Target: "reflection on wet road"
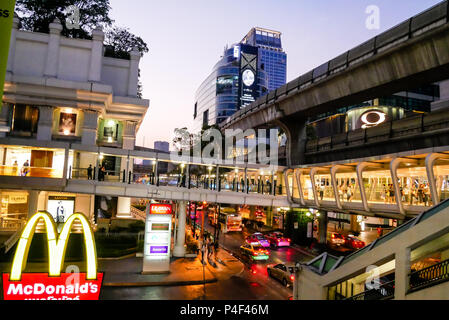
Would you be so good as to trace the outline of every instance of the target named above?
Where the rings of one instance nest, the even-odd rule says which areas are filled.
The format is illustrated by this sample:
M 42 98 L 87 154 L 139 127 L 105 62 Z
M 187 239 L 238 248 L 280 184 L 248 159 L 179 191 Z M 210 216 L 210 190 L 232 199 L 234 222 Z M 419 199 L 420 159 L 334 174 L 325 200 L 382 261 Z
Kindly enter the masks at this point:
M 245 237 L 251 233 L 245 228 L 243 232 L 231 232 L 227 234 L 220 234 L 219 240 L 220 246 L 244 263 L 245 267 L 242 272 L 227 279 L 220 279 L 218 282 L 204 285 L 199 285 L 168 287 L 161 286 L 157 287 L 123 288 L 110 288 L 106 287 L 102 289 L 101 299 L 131 299 L 154 300 L 161 299 L 165 300 L 174 299 L 199 300 L 203 299 L 212 300 L 288 300 L 292 295 L 292 288 L 283 286 L 280 282 L 268 276 L 266 266 L 281 263 L 294 265 L 297 262 L 304 262 L 312 259 L 294 247 L 290 247 L 275 249 L 270 249 L 270 258 L 266 261 L 259 261 L 255 262 L 240 254 L 240 247 L 244 242 Z M 205 221 L 205 229 L 213 234 L 214 228 L 210 226 L 206 216 Z

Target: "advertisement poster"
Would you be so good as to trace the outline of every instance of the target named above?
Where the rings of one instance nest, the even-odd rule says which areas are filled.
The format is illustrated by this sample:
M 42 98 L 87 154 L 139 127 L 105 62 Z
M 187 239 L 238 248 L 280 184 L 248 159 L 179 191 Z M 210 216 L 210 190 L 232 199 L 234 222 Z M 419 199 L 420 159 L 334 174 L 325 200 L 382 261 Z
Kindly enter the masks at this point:
M 0 4 L 0 9 L 2 13 L 0 16 L 0 99 L 3 95 L 4 83 L 6 72 L 8 59 L 11 34 L 14 12 L 15 4 L 15 0 L 2 0 Z
M 257 85 L 258 61 L 258 48 L 251 46 L 241 44 L 240 67 L 239 95 L 239 107 L 241 108 L 252 103 L 258 98 Z
M 105 196 L 95 196 L 95 220 L 97 223 L 97 219 L 101 219 L 104 218 L 109 219 L 115 217 L 117 212 L 117 203 L 118 199 L 117 197 Z
M 66 221 L 70 215 L 74 214 L 75 197 L 57 196 L 49 196 L 47 207 L 47 211 L 51 214 L 56 223 L 62 223 Z
M 75 135 L 77 114 L 71 113 L 60 113 L 59 130 L 59 134 L 68 135 Z

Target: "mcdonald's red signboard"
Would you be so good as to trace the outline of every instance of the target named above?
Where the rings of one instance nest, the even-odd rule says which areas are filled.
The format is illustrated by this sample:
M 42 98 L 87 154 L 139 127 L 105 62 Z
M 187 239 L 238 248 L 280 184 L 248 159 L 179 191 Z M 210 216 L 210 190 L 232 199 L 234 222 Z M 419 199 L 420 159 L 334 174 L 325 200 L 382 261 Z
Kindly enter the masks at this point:
M 169 204 L 150 204 L 149 210 L 149 214 L 172 214 L 172 206 Z
M 103 278 L 103 273 L 97 273 L 97 260 L 95 242 L 92 230 L 88 220 L 82 213 L 76 213 L 70 216 L 64 224 L 59 235 L 52 216 L 48 212 L 40 211 L 30 218 L 24 228 L 18 242 L 12 265 L 11 272 L 2 275 L 3 291 L 4 300 L 98 300 Z M 76 220 L 80 221 L 83 230 L 87 261 L 86 260 L 87 272 L 61 273 L 67 245 L 73 224 Z M 49 273 L 22 273 L 26 266 L 26 262 L 31 242 L 37 225 L 40 220 L 43 220 L 46 230 L 48 249 Z

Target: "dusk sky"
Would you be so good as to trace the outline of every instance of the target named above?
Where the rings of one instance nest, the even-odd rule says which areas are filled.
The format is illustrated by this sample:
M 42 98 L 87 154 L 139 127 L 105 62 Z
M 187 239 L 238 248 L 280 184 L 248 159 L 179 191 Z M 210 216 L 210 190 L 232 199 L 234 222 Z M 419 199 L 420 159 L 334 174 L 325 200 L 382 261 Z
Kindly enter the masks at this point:
M 282 0 L 229 0 L 225 1 L 211 0 L 166 0 L 162 1 L 148 0 L 111 0 L 112 15 L 118 25 L 128 28 L 147 42 L 150 51 L 145 55 L 140 64 L 144 98 L 150 99 L 150 106 L 138 134 L 136 144 L 141 146 L 145 135 L 145 146 L 153 148 L 153 141 L 162 140 L 171 142 L 174 129 L 178 127 L 191 127 L 195 92 L 208 75 L 222 54 L 224 47 L 240 41 L 252 27 L 257 26 L 276 30 L 282 32 L 283 47 L 287 55 L 287 81 L 289 81 L 420 12 L 440 2 L 439 0 Z M 369 16 L 365 11 L 369 5 L 377 5 L 380 10 L 380 30 L 368 30 L 364 23 Z

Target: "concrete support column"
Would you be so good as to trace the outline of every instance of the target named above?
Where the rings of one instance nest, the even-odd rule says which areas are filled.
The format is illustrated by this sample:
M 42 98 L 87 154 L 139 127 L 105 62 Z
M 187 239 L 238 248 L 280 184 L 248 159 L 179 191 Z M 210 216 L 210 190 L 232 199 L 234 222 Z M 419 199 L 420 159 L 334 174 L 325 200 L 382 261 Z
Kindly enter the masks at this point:
M 9 132 L 10 129 L 9 124 L 10 104 L 8 103 L 3 103 L 3 105 L 0 111 L 0 138 L 6 137 L 6 132 Z
M 14 14 L 13 23 L 11 33 L 10 45 L 9 52 L 7 67 L 7 72 L 13 73 L 14 67 L 15 50 L 16 46 L 16 36 L 19 24 L 19 19 L 16 14 Z
M 100 82 L 101 80 L 102 61 L 103 55 L 103 49 L 104 33 L 101 28 L 97 28 L 92 31 L 92 44 L 90 64 L 88 80 L 94 82 Z
M 319 222 L 319 235 L 318 239 L 320 244 L 326 244 L 327 238 L 327 229 L 328 225 L 327 212 L 325 211 L 320 211 L 320 216 L 318 220 Z
M 410 261 L 410 248 L 403 248 L 395 253 L 395 300 L 405 300 L 406 293 L 409 287 L 409 275 L 411 266 Z
M 292 119 L 290 120 L 276 121 L 285 132 L 287 136 L 287 167 L 291 167 L 295 165 L 305 164 L 305 153 L 307 138 L 306 130 L 307 118 L 301 118 L 299 119 Z
M 357 220 L 357 215 L 352 215 L 351 213 L 350 218 L 350 230 L 355 232 L 360 231 L 360 225 L 358 221 Z
M 141 55 L 139 51 L 135 48 L 130 52 L 130 67 L 129 71 L 128 88 L 128 96 L 135 97 L 137 97 L 138 85 L 138 84 L 139 62 L 141 57 Z
M 48 46 L 48 50 L 44 74 L 45 76 L 50 77 L 57 78 L 60 45 L 61 32 L 63 28 L 59 19 L 57 18 L 49 25 L 50 35 Z
M 84 119 L 82 129 L 81 144 L 86 145 L 96 145 L 97 136 L 98 120 L 98 112 L 94 110 L 84 110 Z
M 38 205 L 39 195 L 40 191 L 35 190 L 32 190 L 28 191 L 28 218 L 29 218 L 36 213 L 38 209 Z
M 131 198 L 127 197 L 118 197 L 117 206 L 117 217 L 120 218 L 132 218 L 132 216 L 130 212 L 131 210 Z
M 136 134 L 136 130 L 137 122 L 135 121 L 124 121 L 124 127 L 122 139 L 123 139 L 123 149 L 132 150 L 134 149 Z
M 37 135 L 37 140 L 42 141 L 51 141 L 52 135 L 53 113 L 53 107 L 49 106 L 39 106 L 39 117 Z
M 63 179 L 67 179 L 70 178 L 69 169 L 69 156 L 70 150 L 67 148 L 66 147 L 64 154 L 64 158 L 63 175 Z
M 173 256 L 176 257 L 184 257 L 185 255 L 185 236 L 186 214 L 186 201 L 180 201 L 178 206 L 179 210 L 178 219 L 178 229 L 175 241 L 175 244 L 173 252 Z

